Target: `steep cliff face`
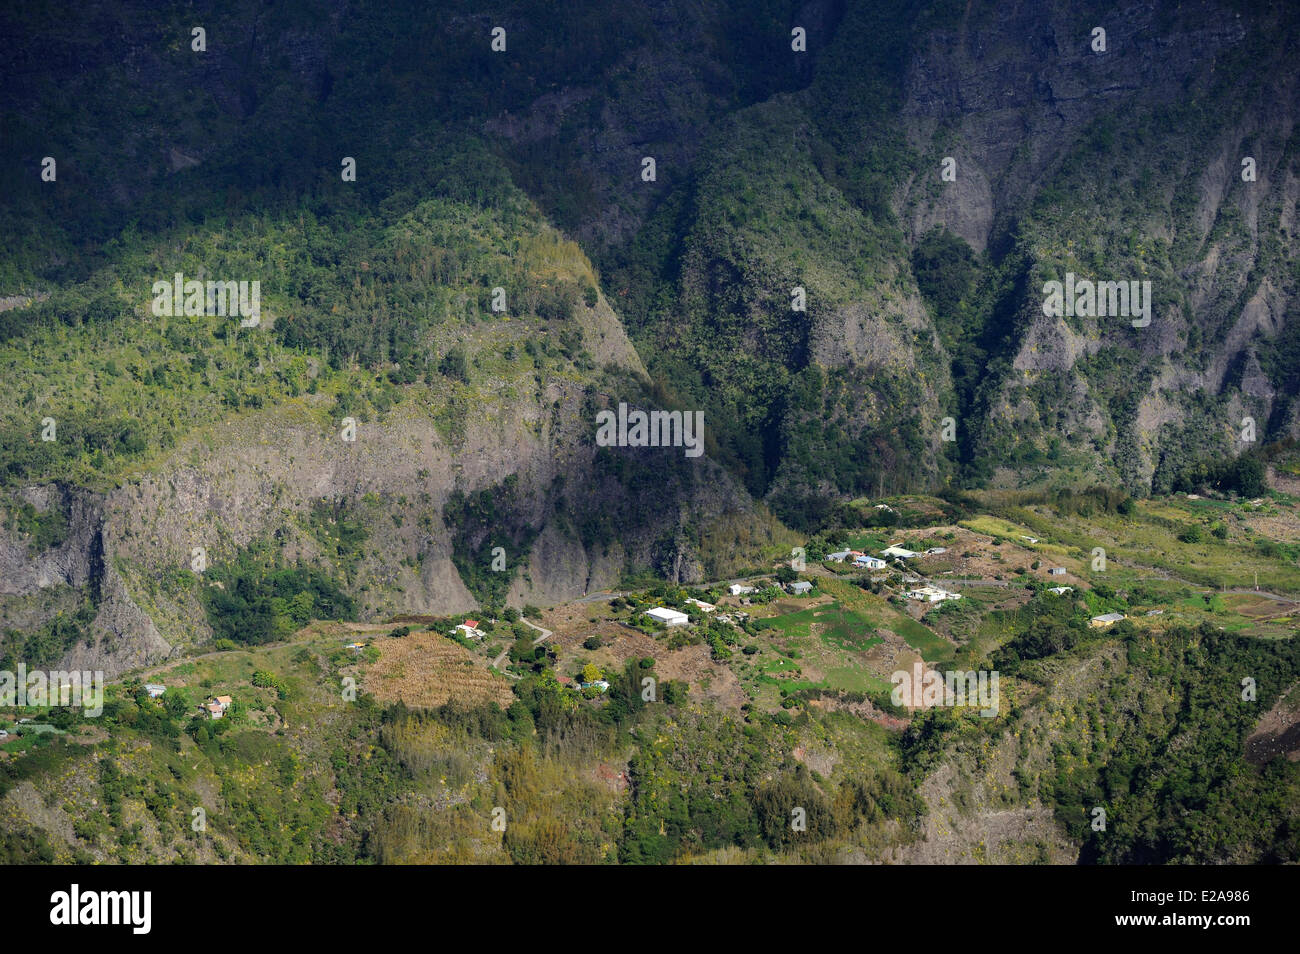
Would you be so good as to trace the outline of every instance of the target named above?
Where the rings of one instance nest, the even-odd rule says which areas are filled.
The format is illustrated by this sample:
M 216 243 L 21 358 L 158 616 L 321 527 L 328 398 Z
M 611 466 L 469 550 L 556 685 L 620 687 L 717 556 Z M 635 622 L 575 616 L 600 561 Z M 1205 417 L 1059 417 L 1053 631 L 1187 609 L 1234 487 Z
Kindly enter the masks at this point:
M 775 47 L 767 53 L 768 83 L 743 85 L 723 116 L 704 94 L 677 102 L 667 89 L 698 89 L 701 22 L 687 18 L 697 42 L 669 44 L 658 71 L 637 72 L 640 49 L 627 51 L 610 73 L 636 80 L 537 99 L 531 112 L 490 120 L 485 127 L 504 155 L 540 150 L 583 175 L 583 196 L 618 228 L 586 234 L 652 373 L 733 424 L 718 440 L 728 463 L 790 520 L 802 518 L 801 496 L 858 494 L 942 482 L 958 467 L 965 480 L 1020 484 L 1055 477 L 1163 489 L 1191 459 L 1239 453 L 1296 430 L 1293 261 L 1295 72 L 1281 52 L 1297 31 L 1293 12 L 1213 3 L 1109 5 L 1024 3 L 801 7 L 783 12 L 785 28 L 806 27 L 810 56 Z M 1045 316 L 1042 285 L 1069 272 L 1089 281 L 1152 281 L 1152 322 L 1137 330 L 1120 316 Z M 935 229 L 960 237 L 977 255 L 978 275 L 960 316 L 917 294 L 910 258 Z M 809 401 L 802 370 L 841 375 L 857 401 Z M 534 182 L 534 193 L 559 215 L 572 213 L 575 192 L 553 177 Z M 638 182 L 625 163 L 630 151 L 661 157 L 656 183 Z M 845 462 L 871 452 L 876 468 L 807 466 L 813 456 Z M 938 438 L 940 420 L 951 416 L 960 435 L 952 448 Z M 668 147 L 659 133 L 705 114 Z M 795 285 L 809 292 L 806 313 L 789 306 Z M 1256 422 L 1255 441 L 1242 440 L 1244 417 Z M 736 78 L 725 55 L 713 64 Z
M 1297 74 L 1284 57 L 1299 35 L 1294 12 L 1213 4 L 911 3 L 774 3 L 645 3 L 441 7 L 247 3 L 210 19 L 205 52 L 192 49 L 188 7 L 141 15 L 130 4 L 98 5 L 68 25 L 36 6 L 0 13 L 0 37 L 52 41 L 2 43 L 3 158 L 19 175 L 0 212 L 15 251 L 0 259 L 0 360 L 16 369 L 0 407 L 6 525 L 0 533 L 0 625 L 45 653 L 119 668 L 210 637 L 192 552 L 220 565 L 267 541 L 280 559 L 328 567 L 368 615 L 465 610 L 487 598 L 547 603 L 613 584 L 629 568 L 685 579 L 717 574 L 788 538 L 767 511 L 806 531 L 838 501 L 954 483 L 1123 483 L 1135 491 L 1167 489 L 1185 466 L 1300 431 L 1300 330 L 1295 263 Z M 176 272 L 262 281 L 265 319 L 255 332 L 150 314 L 149 285 Z M 708 456 L 593 446 L 594 412 L 619 400 L 705 412 Z M 1043 313 L 1043 284 L 1070 274 L 1092 281 L 1152 282 L 1151 318 Z M 366 544 L 345 554 L 331 534 L 343 520 Z M 66 526 L 58 542 L 34 529 L 56 511 Z M 496 544 L 508 550 L 508 572 L 482 568 Z M 37 439 L 46 417 L 58 420 L 58 442 Z M 57 183 L 39 177 L 49 155 L 58 155 Z M 340 439 L 343 418 L 360 422 L 355 443 Z M 506 49 L 491 49 L 493 26 L 506 30 Z
M 58 545 L 34 553 L 29 540 L 7 528 L 0 528 L 0 629 L 20 634 L 39 632 L 54 620 L 77 619 L 84 624 L 71 631 L 58 631 L 59 641 L 42 647 L 43 658 L 17 656 L 30 665 L 59 663 L 62 667 L 117 672 L 161 657 L 171 649 L 152 619 L 138 606 L 117 567 L 113 542 L 106 534 L 105 500 L 96 494 L 56 485 L 26 487 L 19 497 L 42 516 L 62 515 L 67 534 Z
M 1073 462 L 1092 479 L 1167 490 L 1171 475 L 1192 456 L 1243 452 L 1266 438 L 1296 434 L 1297 415 L 1282 367 L 1292 361 L 1288 314 L 1294 311 L 1294 252 L 1288 239 L 1296 201 L 1295 147 L 1296 75 L 1278 56 L 1278 38 L 1295 36 L 1295 18 L 1276 10 L 1246 13 L 1206 2 L 1170 10 L 1156 3 L 1079 15 L 1048 4 L 1010 4 L 973 12 L 920 40 L 908 71 L 903 116 L 922 163 L 902 191 L 900 204 L 914 241 L 931 228 L 943 227 L 1025 276 L 1023 290 L 988 319 L 1008 325 L 1005 351 L 995 359 L 975 414 L 972 455 L 1004 459 L 1000 480 L 1013 481 L 1040 470 L 1052 442 L 1078 452 Z M 1151 281 L 1154 299 L 1150 325 L 1134 329 L 1126 316 L 1044 316 L 1042 283 L 1069 273 L 1094 281 Z M 956 159 L 955 182 L 937 181 L 944 156 Z M 1093 28 L 1105 29 L 1105 51 L 1094 49 Z
M 208 566 L 224 564 L 258 541 L 271 540 L 283 560 L 325 567 L 356 596 L 363 619 L 401 613 L 451 614 L 479 606 L 452 558 L 458 542 L 443 513 L 450 494 L 492 491 L 513 477 L 521 506 L 508 517 L 529 537 L 528 546 L 508 549 L 503 569 L 512 604 L 557 602 L 616 585 L 626 570 L 662 564 L 665 538 L 682 543 L 675 565 L 677 578 L 699 580 L 704 570 L 694 529 L 739 514 L 761 524 L 765 519 L 724 471 L 708 459 L 686 460 L 676 448 L 618 452 L 626 472 L 612 477 L 593 444 L 580 389 L 549 388 L 540 402 L 478 409 L 459 443 L 451 445 L 418 406 L 400 406 L 382 421 L 360 426 L 356 442 L 346 442 L 308 415 L 280 409 L 231 420 L 107 495 L 34 487 L 40 506 L 65 508 L 69 534 L 57 547 L 33 555 L 26 539 L 8 532 L 0 542 L 0 605 L 7 627 L 35 630 L 84 601 L 96 609 L 81 641 L 65 648 L 60 663 L 118 672 L 210 638 L 201 595 L 208 583 L 193 561 L 199 547 Z M 313 518 L 313 505 L 343 503 L 366 533 L 366 546 L 351 560 L 343 560 Z M 728 559 L 747 559 L 744 549 Z
M 605 359 L 601 379 L 509 375 L 482 384 L 449 425 L 442 394 L 416 387 L 379 419 L 357 422 L 354 440 L 345 438 L 330 398 L 311 393 L 266 409 L 226 417 L 104 493 L 49 485 L 28 487 L 19 493 L 38 513 L 62 512 L 67 530 L 58 546 L 32 553 L 32 537 L 10 530 L 0 537 L 0 604 L 5 626 L 19 632 L 37 630 L 84 605 L 93 609 L 71 645 L 57 646 L 59 663 L 119 672 L 212 637 L 204 607 L 205 569 L 227 564 L 252 545 L 268 542 L 281 561 L 323 567 L 357 598 L 359 613 L 368 620 L 403 613 L 449 614 L 474 609 L 484 597 L 466 586 L 487 573 L 502 573 L 511 604 L 557 602 L 616 585 L 626 571 L 656 566 L 672 578 L 700 580 L 705 568 L 699 537 L 717 521 L 740 516 L 770 533 L 752 545 L 708 561 L 710 570 L 722 572 L 780 538 L 780 531 L 720 466 L 705 457 L 688 459 L 681 448 L 597 448 L 593 413 L 606 386 L 635 397 L 643 371 L 607 306 L 600 302 L 573 321 L 582 331 L 582 348 Z M 495 513 L 496 524 L 461 532 L 447 506 L 451 496 L 500 495 L 503 484 L 511 487 L 512 505 Z M 365 545 L 347 554 L 334 545 L 335 514 L 342 514 L 364 534 Z M 488 566 L 487 537 L 518 541 L 506 547 L 503 567 Z
M 1052 178 L 1052 172 L 1096 118 L 1138 105 L 1144 108 L 1175 104 L 1202 94 L 1216 63 L 1243 43 L 1248 34 L 1241 15 L 1215 3 L 1184 4 L 1172 15 L 1159 3 L 1141 3 L 1121 9 L 1026 3 L 975 5 L 914 40 L 901 109 L 912 145 L 930 160 L 907 184 L 903 197 L 912 236 L 917 238 L 934 225 L 945 226 L 981 252 L 992 239 L 996 218 L 1002 224 Z M 943 155 L 957 159 L 956 180 L 936 188 L 938 165 Z M 1105 50 L 1094 50 L 1093 29 L 1105 29 Z

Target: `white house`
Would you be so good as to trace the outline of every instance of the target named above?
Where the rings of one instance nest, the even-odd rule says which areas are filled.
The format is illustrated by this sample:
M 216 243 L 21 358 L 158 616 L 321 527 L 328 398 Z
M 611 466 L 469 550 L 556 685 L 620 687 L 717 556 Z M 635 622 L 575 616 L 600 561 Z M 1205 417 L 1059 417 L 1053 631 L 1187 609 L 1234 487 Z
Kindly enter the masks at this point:
M 670 627 L 686 625 L 689 621 L 688 615 L 672 609 L 661 607 L 656 607 L 646 611 L 645 615 Z
M 915 552 L 902 547 L 898 545 L 892 545 L 880 551 L 882 555 L 908 559 L 915 558 L 918 554 Z
M 789 591 L 793 594 L 798 595 L 802 595 L 811 591 L 812 585 L 809 581 L 797 580 L 790 584 Z
M 210 719 L 222 719 L 233 702 L 232 698 L 228 696 L 219 696 L 214 698 L 210 697 L 207 703 L 199 706 L 200 711 L 205 711 Z
M 1047 592 L 1062 596 L 1073 591 L 1073 588 L 1069 586 L 1059 586 L 1055 587 L 1047 588 Z
M 939 555 L 947 552 L 947 548 L 943 547 L 933 547 L 927 549 L 925 552 L 926 555 Z
M 865 554 L 861 554 L 854 559 L 854 566 L 870 569 L 884 569 L 887 565 L 886 561 Z
M 145 688 L 150 698 L 157 698 L 163 695 L 166 690 L 166 686 L 159 684 L 146 684 Z
M 962 598 L 960 594 L 952 593 L 930 585 L 926 585 L 904 592 L 906 598 L 932 603 L 940 602 L 946 600 L 958 600 Z
M 755 587 L 737 583 L 734 583 L 729 586 L 728 591 L 731 596 L 738 596 L 753 593 L 757 591 Z
M 692 598 L 688 598 L 684 601 L 695 606 L 705 613 L 712 613 L 716 610 L 716 606 L 712 604 Z
M 852 551 L 846 549 L 828 554 L 826 559 L 838 562 L 843 562 L 852 555 Z
M 1058 576 L 1065 575 L 1067 572 L 1066 568 L 1062 567 L 1053 567 L 1049 569 L 1049 574 L 1053 576 Z
M 464 623 L 460 624 L 455 627 L 455 631 L 468 638 L 479 638 L 483 635 L 478 628 L 478 620 L 467 619 Z

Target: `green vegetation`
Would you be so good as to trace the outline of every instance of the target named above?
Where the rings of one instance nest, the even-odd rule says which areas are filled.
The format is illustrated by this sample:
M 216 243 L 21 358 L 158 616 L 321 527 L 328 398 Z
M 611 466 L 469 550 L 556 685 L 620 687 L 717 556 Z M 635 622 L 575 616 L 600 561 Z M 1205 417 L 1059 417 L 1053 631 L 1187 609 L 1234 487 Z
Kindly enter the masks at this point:
M 504 4 L 512 57 L 490 52 L 478 3 L 362 5 L 332 19 L 299 0 L 233 16 L 251 45 L 213 72 L 186 53 L 179 11 L 165 9 L 142 34 L 138 3 L 69 18 L 47 4 L 17 4 L 0 14 L 4 37 L 60 37 L 41 64 L 16 54 L 0 124 L 6 182 L 0 262 L 0 517 L 7 561 L 32 565 L 0 599 L 0 671 L 95 657 L 130 666 L 160 654 L 142 612 L 185 658 L 160 665 L 166 696 L 151 701 L 135 675 L 112 687 L 102 719 L 71 711 L 1 712 L 0 862 L 571 863 L 886 861 L 926 858 L 1006 812 L 1049 805 L 1055 860 L 1113 863 L 1300 862 L 1300 767 L 1250 746 L 1264 713 L 1300 681 L 1300 512 L 1294 495 L 1300 332 L 1291 194 L 1223 175 L 1223 156 L 1256 153 L 1264 182 L 1295 182 L 1298 152 L 1272 106 L 1300 20 L 1279 6 L 1246 9 L 1231 30 L 1203 28 L 1199 8 L 1170 10 L 1159 28 L 1203 49 L 1044 126 L 1006 91 L 998 63 L 1023 62 L 1042 30 L 990 38 L 993 6 L 919 0 L 822 5 L 814 56 L 790 57 L 787 1 L 673 5 L 671 32 L 653 4 Z M 706 461 L 591 448 L 594 413 L 621 400 L 706 414 Z M 1006 696 L 997 718 L 893 705 L 890 676 L 919 658 L 932 669 L 997 669 Z M 1065 276 L 1151 280 L 1156 328 L 1042 313 L 1041 288 Z M 262 319 L 153 313 L 153 283 L 178 274 L 260 282 Z M 553 637 L 538 643 L 541 608 L 504 606 L 514 584 L 595 590 L 621 574 L 629 596 L 546 609 Z M 460 618 L 401 616 L 433 601 L 446 552 L 482 616 L 480 634 L 448 633 Z M 159 560 L 151 541 L 201 523 L 225 561 L 198 575 Z M 876 574 L 821 561 L 837 547 L 877 550 L 896 542 L 949 552 Z M 579 563 L 541 581 L 526 577 L 540 534 Z M 915 577 L 962 587 L 963 599 L 929 606 L 902 596 Z M 806 539 L 811 595 L 788 596 L 790 540 Z M 387 440 L 331 462 L 344 418 Z M 743 572 L 758 589 L 742 601 L 676 581 L 729 579 Z M 686 611 L 691 625 L 666 629 L 643 616 L 652 603 Z M 309 469 L 294 500 L 268 461 Z M 934 175 L 947 155 L 961 156 L 961 192 Z M 381 704 L 415 688 L 438 696 L 438 705 Z M 57 184 L 32 173 L 48 151 L 58 152 Z M 976 861 L 1027 847 L 979 841 Z M 358 467 L 403 484 L 370 493 Z M 225 694 L 235 701 L 219 720 L 198 706 Z M 658 157 L 658 178 L 637 180 L 641 154 Z M 1035 132 L 1003 150 L 1004 123 Z M 339 176 L 342 152 L 357 160 L 356 180 Z M 1059 565 L 1071 589 L 1046 593 Z
M 89 629 L 96 612 L 93 604 L 86 600 L 72 613 L 59 612 L 46 623 L 26 633 L 16 629 L 9 629 L 0 636 L 0 670 L 14 671 L 20 661 L 30 668 L 47 667 L 57 664 L 67 652 L 77 646 L 92 644 Z
M 261 553 L 245 550 L 230 564 L 213 568 L 205 574 L 204 600 L 210 623 L 217 638 L 224 638 L 240 644 L 254 645 L 287 638 L 311 619 L 355 619 L 355 602 L 316 567 L 281 567 Z
M 453 561 L 465 585 L 480 603 L 497 611 L 503 606 L 506 593 L 519 568 L 525 564 L 537 531 L 522 518 L 523 501 L 519 499 L 518 478 L 513 473 L 498 486 L 486 488 L 471 497 L 455 490 L 444 507 L 443 517 L 453 534 Z
M 1242 765 L 1246 742 L 1260 716 L 1300 675 L 1300 645 L 1293 639 L 1280 643 L 1202 629 L 1178 628 L 1155 640 L 1132 632 L 1124 638 L 1129 672 L 1117 684 L 1119 699 L 1130 698 L 1136 688 L 1144 702 L 1117 719 L 1114 700 L 1105 701 L 1102 714 L 1111 728 L 1100 738 L 1085 738 L 1077 762 L 1059 765 L 1051 784 L 1059 818 L 1083 844 L 1083 860 L 1100 863 L 1293 863 L 1300 858 L 1300 840 L 1290 820 L 1300 785 L 1300 768 L 1281 757 L 1259 767 Z M 1105 833 L 1092 831 L 1089 812 L 1092 805 L 1106 806 L 1108 822 Z M 1243 673 L 1257 681 L 1258 700 L 1243 702 Z

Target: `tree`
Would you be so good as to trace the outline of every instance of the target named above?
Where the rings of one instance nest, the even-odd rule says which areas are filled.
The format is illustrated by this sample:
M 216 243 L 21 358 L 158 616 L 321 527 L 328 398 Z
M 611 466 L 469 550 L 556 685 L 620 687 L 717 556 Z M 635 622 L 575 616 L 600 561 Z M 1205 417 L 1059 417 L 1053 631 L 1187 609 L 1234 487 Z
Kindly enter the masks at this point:
M 1237 459 L 1233 468 L 1229 483 L 1232 488 L 1236 490 L 1238 494 L 1244 497 L 1258 497 L 1264 495 L 1268 490 L 1264 465 L 1259 459 L 1251 456 L 1244 456 Z
M 174 688 L 163 695 L 163 704 L 169 716 L 174 719 L 181 719 L 188 713 L 190 706 L 185 694 Z
M 591 683 L 595 682 L 601 678 L 601 670 L 593 663 L 588 663 L 583 667 L 582 674 L 584 683 Z
M 314 607 L 314 594 L 309 590 L 301 590 L 290 599 L 288 612 L 291 618 L 300 625 L 306 624 L 311 618 Z

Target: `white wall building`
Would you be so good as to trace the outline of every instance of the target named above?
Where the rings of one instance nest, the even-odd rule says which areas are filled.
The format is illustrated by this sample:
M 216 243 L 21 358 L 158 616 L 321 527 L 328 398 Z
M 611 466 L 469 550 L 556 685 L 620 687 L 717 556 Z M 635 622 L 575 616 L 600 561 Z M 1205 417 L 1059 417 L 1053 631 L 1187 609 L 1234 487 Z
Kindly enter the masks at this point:
M 686 614 L 676 610 L 662 607 L 656 607 L 647 611 L 645 615 L 663 623 L 669 628 L 689 624 L 689 618 Z

